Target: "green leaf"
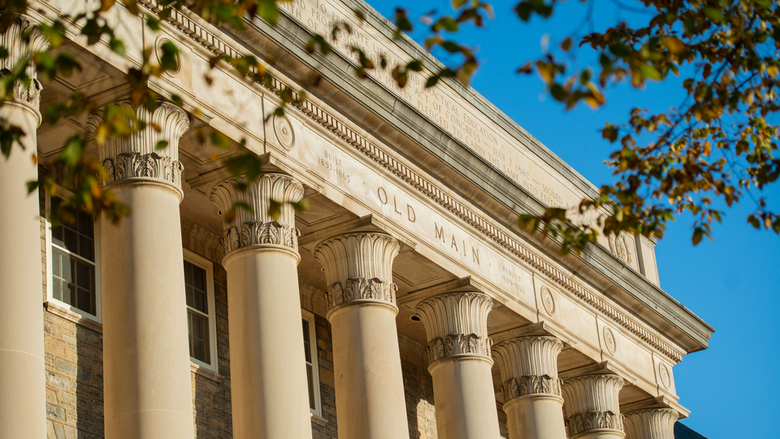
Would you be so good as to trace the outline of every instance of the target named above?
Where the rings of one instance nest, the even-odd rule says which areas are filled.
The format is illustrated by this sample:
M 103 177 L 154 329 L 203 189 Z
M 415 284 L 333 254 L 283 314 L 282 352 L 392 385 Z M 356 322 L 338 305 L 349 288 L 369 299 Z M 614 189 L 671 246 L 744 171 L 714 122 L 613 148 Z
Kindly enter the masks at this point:
M 659 80 L 663 79 L 663 76 L 654 66 L 646 64 L 640 64 L 639 69 L 643 77 L 654 80 Z
M 76 135 L 71 137 L 67 140 L 63 149 L 58 159 L 65 164 L 71 166 L 73 166 L 77 164 L 81 158 L 83 151 L 83 142 L 80 136 Z
M 169 142 L 165 140 L 160 140 L 155 146 L 155 150 L 158 151 L 167 148 Z
M 703 9 L 704 14 L 713 21 L 717 23 L 721 23 L 724 20 L 721 9 L 705 6 Z

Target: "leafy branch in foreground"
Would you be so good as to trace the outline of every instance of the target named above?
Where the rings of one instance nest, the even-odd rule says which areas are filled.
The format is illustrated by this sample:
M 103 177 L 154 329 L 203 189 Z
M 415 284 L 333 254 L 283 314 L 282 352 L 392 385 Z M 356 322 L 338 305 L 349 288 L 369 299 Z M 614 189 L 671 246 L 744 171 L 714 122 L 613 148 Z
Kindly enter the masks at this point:
M 570 108 L 583 101 L 595 107 L 605 104 L 604 88 L 625 81 L 640 89 L 648 81 L 662 81 L 670 74 L 683 75 L 682 88 L 686 98 L 679 107 L 653 114 L 638 108 L 632 110 L 627 123 L 620 125 L 607 124 L 601 131 L 603 137 L 618 146 L 606 162 L 613 170 L 617 182 L 601 186 L 598 200 L 583 199 L 578 208 L 579 213 L 599 212 L 595 227 L 576 227 L 551 208 L 541 215 L 525 215 L 520 218 L 521 225 L 532 230 L 539 230 L 546 236 L 563 236 L 564 251 L 580 251 L 600 233 L 613 234 L 624 232 L 662 238 L 667 223 L 681 213 L 690 213 L 694 219 L 692 242 L 697 245 L 705 236 L 711 239 L 712 225 L 721 221 L 724 212 L 719 203 L 731 206 L 748 196 L 756 207 L 747 219 L 750 225 L 780 233 L 780 217 L 759 194 L 780 177 L 780 159 L 776 158 L 778 127 L 767 122 L 767 117 L 778 112 L 777 90 L 780 67 L 780 10 L 777 3 L 766 0 L 722 1 L 642 0 L 642 11 L 651 17 L 644 26 L 633 28 L 625 23 L 580 37 L 572 35 L 561 42 L 559 48 L 534 63 L 529 62 L 518 70 L 522 73 L 537 72 L 545 82 L 550 96 Z M 595 51 L 598 61 L 594 67 L 575 68 L 573 47 L 578 43 Z M 524 1 L 520 18 L 528 21 L 535 14 L 544 18 L 552 15 L 554 4 Z

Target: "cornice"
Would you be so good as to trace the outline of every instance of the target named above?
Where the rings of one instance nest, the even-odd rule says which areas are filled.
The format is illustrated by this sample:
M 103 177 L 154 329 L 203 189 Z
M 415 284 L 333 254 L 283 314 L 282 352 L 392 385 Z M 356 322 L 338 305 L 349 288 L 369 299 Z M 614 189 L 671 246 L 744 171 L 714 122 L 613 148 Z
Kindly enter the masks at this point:
M 589 290 L 586 286 L 555 267 L 540 256 L 529 246 L 505 233 L 486 218 L 485 215 L 466 206 L 440 189 L 429 179 L 412 169 L 354 130 L 324 109 L 310 100 L 296 101 L 294 107 L 369 158 L 404 181 L 410 186 L 472 226 L 475 230 L 533 267 L 611 320 L 617 323 L 665 355 L 674 362 L 680 362 L 684 352 L 666 342 L 640 325 L 628 314 L 620 310 Z M 232 46 L 183 12 L 174 11 L 166 21 L 213 54 L 237 57 L 244 55 L 246 51 Z M 267 89 L 277 94 L 289 87 L 275 78 Z M 140 3 L 150 9 L 154 10 L 154 3 L 145 0 Z M 294 96 L 298 98 L 298 93 L 291 90 Z
M 299 232 L 295 227 L 295 208 L 289 203 L 297 203 L 302 199 L 304 192 L 302 184 L 288 175 L 267 173 L 255 181 L 249 181 L 246 177 L 230 178 L 216 185 L 211 191 L 210 200 L 216 205 L 224 220 L 224 236 L 221 241 L 225 256 L 232 252 L 244 247 L 265 244 L 286 246 L 297 253 Z M 270 201 L 280 202 L 278 218 L 273 218 L 269 213 Z M 238 202 L 251 209 L 237 208 L 233 217 L 228 221 L 226 215 Z M 242 191 L 236 186 L 245 187 Z
M 323 266 L 328 287 L 326 297 L 329 315 L 335 309 L 345 305 L 361 303 L 366 304 L 374 303 L 389 306 L 397 312 L 396 297 L 397 285 L 392 282 L 392 264 L 400 249 L 398 241 L 388 235 L 377 233 L 351 233 L 334 237 L 322 242 L 315 248 L 314 256 Z

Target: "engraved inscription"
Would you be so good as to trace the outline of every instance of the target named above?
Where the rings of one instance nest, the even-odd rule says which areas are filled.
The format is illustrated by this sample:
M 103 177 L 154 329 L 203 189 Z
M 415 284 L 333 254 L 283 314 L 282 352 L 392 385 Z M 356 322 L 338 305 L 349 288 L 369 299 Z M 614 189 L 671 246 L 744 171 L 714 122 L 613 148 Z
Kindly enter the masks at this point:
M 523 279 L 523 272 L 517 273 L 506 266 L 502 266 L 501 269 L 501 280 L 513 288 L 517 288 L 520 293 L 525 293 L 525 289 L 522 283 Z
M 473 262 L 480 264 L 479 254 L 479 250 L 471 246 L 467 246 L 465 240 L 458 240 L 454 234 L 448 234 L 445 230 L 443 226 L 439 226 L 438 223 L 434 222 L 434 238 L 441 241 L 443 244 L 448 245 L 451 250 L 466 257 L 470 256 L 468 248 L 470 248 L 471 257 Z
M 343 170 L 342 165 L 342 160 L 335 155 L 332 151 L 325 150 L 324 155 L 318 158 L 318 164 L 323 167 L 336 174 L 339 179 L 347 183 L 350 183 L 350 175 Z

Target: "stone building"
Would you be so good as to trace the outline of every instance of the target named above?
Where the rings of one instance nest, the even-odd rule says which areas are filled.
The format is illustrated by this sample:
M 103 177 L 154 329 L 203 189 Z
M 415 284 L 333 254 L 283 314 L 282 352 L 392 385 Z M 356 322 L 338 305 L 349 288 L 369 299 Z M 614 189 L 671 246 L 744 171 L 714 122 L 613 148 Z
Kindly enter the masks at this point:
M 393 42 L 391 24 L 361 0 L 297 0 L 287 4 L 276 28 L 254 20 L 242 31 L 214 27 L 187 11 L 172 14 L 155 33 L 120 5 L 111 9 L 117 35 L 127 43 L 127 58 L 119 58 L 102 42 L 89 47 L 73 27 L 63 48 L 75 54 L 83 70 L 47 84 L 16 88 L 16 102 L 1 107 L 2 116 L 26 128 L 25 152 L 17 149 L 0 166 L 0 382 L 0 430 L 6 438 L 150 438 L 375 439 L 423 438 L 672 439 L 674 422 L 690 413 L 678 401 L 673 370 L 685 354 L 705 349 L 713 329 L 660 288 L 652 240 L 628 236 L 605 238 L 580 256 L 560 256 L 556 243 L 521 231 L 515 223 L 519 213 L 538 212 L 547 205 L 572 206 L 597 190 L 563 161 L 473 90 L 448 81 L 430 90 L 422 89 L 423 76 L 413 75 L 409 87 L 399 90 L 385 72 L 357 80 L 345 46 L 356 42 L 396 63 L 419 55 L 431 66 L 438 62 L 407 38 Z M 185 110 L 162 102 L 154 112 L 132 109 L 162 129 L 89 147 L 86 154 L 103 162 L 110 176 L 105 183 L 133 212 L 118 225 L 84 215 L 54 228 L 44 215 L 61 201 L 57 196 L 26 197 L 24 184 L 38 173 L 62 173 L 52 162 L 68 135 L 89 132 L 100 120 L 99 113 L 42 125 L 38 108 L 78 90 L 100 103 L 125 102 L 128 90 L 123 72 L 139 61 L 143 46 L 157 51 L 166 40 L 180 46 L 180 70 L 148 84 L 162 95 L 182 95 Z M 266 174 L 242 193 L 221 162 L 234 152 L 197 141 L 203 130 L 217 130 L 256 153 L 265 164 Z M 30 31 L 34 47 L 46 47 L 35 26 L 58 15 L 78 13 L 94 3 L 41 0 L 2 37 L 13 61 L 20 56 L 19 34 Z M 222 64 L 208 74 L 208 59 L 218 53 L 275 59 L 273 86 L 248 85 Z M 303 50 L 312 32 L 322 32 L 335 20 L 351 21 L 356 31 L 325 58 Z M 283 88 L 306 89 L 309 98 L 287 109 L 286 116 L 269 117 Z M 287 203 L 307 199 L 311 208 L 297 213 L 286 203 L 277 221 L 268 216 L 269 199 Z M 239 200 L 254 209 L 223 216 Z M 156 10 L 151 0 L 139 0 L 144 14 Z M 313 85 L 305 80 L 316 70 L 323 78 Z M 352 10 L 361 10 L 368 21 L 358 24 Z M 38 169 L 29 158 L 33 150 L 41 157 Z M 159 140 L 169 141 L 163 150 L 154 150 Z

